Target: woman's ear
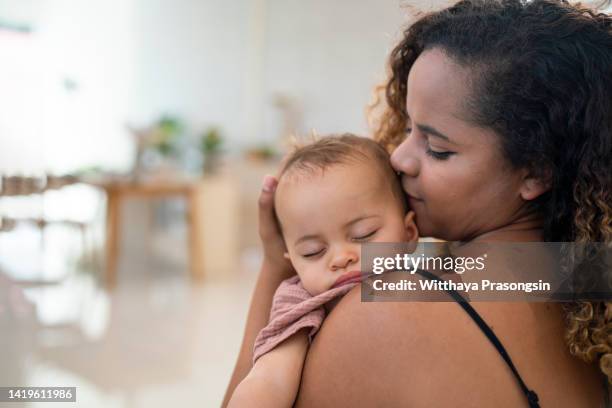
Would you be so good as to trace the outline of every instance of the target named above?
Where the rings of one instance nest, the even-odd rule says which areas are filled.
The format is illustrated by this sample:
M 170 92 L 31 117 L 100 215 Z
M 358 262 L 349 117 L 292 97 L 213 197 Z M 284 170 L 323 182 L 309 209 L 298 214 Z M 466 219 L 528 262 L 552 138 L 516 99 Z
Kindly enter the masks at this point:
M 536 177 L 531 170 L 523 177 L 523 181 L 520 190 L 520 194 L 522 199 L 528 201 L 533 200 L 550 190 L 551 186 L 551 181 L 552 175 L 550 170 L 544 170 L 541 174 Z
M 405 230 L 406 234 L 406 242 L 414 242 L 418 241 L 419 236 L 418 235 L 418 230 L 416 224 L 414 220 L 415 215 L 414 211 L 409 211 L 406 215 L 404 221 Z

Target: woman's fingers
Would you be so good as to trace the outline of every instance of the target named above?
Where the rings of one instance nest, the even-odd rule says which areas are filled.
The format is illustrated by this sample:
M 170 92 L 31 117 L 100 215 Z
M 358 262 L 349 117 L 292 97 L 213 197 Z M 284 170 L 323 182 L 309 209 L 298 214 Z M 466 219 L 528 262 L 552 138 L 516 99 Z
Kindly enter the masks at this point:
M 259 199 L 259 231 L 265 246 L 267 240 L 275 240 L 280 238 L 280 233 L 275 216 L 274 209 L 274 194 L 278 183 L 275 177 L 268 175 L 264 177 L 264 178 Z
M 274 197 L 278 183 L 277 179 L 272 176 L 266 176 L 263 181 L 262 189 L 259 200 L 259 231 L 263 246 L 265 262 L 271 265 L 275 265 L 276 270 L 283 273 L 288 272 L 288 277 L 294 273 L 290 261 L 283 256 L 287 251 L 275 213 L 274 202 Z

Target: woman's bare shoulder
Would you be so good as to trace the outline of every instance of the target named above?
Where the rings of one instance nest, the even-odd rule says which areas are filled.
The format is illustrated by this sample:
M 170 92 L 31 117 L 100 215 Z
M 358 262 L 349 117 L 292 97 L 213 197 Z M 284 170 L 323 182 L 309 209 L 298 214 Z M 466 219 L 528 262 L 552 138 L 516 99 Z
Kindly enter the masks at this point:
M 516 380 L 495 349 L 466 313 L 455 302 L 361 302 L 359 286 L 347 294 L 326 319 L 307 356 L 297 406 L 392 406 L 401 405 L 416 406 L 475 405 L 520 406 L 525 404 L 525 399 Z M 600 396 L 599 385 L 593 387 L 592 382 L 597 380 L 594 370 L 570 356 L 562 340 L 562 323 L 558 309 L 538 306 L 533 308 L 526 304 L 484 304 L 475 306 L 504 343 L 526 383 L 540 394 L 541 400 L 553 402 L 560 400 L 554 394 L 569 388 L 577 395 L 577 400 L 569 402 L 585 402 L 580 394 L 588 392 Z M 543 320 L 551 324 L 539 325 Z

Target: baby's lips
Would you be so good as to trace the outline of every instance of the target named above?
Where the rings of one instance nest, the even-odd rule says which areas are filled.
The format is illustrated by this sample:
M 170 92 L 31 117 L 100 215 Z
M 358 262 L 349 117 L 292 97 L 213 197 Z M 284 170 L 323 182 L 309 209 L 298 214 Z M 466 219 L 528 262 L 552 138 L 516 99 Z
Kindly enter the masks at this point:
M 344 274 L 339 277 L 338 278 L 334 283 L 332 287 L 333 288 L 335 288 L 343 285 L 346 284 L 354 282 L 359 282 L 367 275 L 360 271 L 352 271 Z

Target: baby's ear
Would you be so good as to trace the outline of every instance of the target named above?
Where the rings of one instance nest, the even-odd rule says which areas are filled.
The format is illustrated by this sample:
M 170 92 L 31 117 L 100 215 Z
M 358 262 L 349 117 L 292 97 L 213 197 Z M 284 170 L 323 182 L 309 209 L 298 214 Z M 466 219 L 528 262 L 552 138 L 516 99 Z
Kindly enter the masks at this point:
M 290 257 L 288 252 L 284 252 L 283 256 L 284 256 L 285 259 L 290 260 Z
M 418 234 L 418 230 L 416 224 L 414 220 L 415 215 L 414 211 L 409 211 L 406 215 L 404 221 L 405 230 L 406 234 L 406 242 L 417 242 L 419 237 Z

